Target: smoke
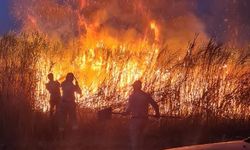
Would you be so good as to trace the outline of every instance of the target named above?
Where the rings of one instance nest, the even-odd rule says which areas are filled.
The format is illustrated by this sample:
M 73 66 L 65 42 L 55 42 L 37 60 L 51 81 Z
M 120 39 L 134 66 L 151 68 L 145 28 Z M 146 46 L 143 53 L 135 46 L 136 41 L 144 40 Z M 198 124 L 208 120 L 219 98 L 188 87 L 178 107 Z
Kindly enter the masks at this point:
M 125 44 L 140 40 L 145 38 L 151 42 L 157 39 L 162 43 L 173 48 L 180 48 L 193 38 L 196 32 L 200 34 L 200 40 L 203 41 L 210 37 L 216 37 L 220 42 L 229 43 L 235 46 L 247 45 L 249 43 L 250 35 L 249 7 L 250 3 L 248 0 L 187 0 L 109 0 L 21 0 L 12 0 L 13 13 L 17 20 L 22 23 L 22 30 L 28 31 L 35 30 L 45 33 L 54 38 L 58 38 L 64 41 L 69 41 L 73 38 L 85 37 L 103 41 L 104 37 L 108 39 L 107 43 L 113 42 L 117 44 L 124 43 Z M 159 29 L 159 36 L 151 31 L 149 23 L 154 21 Z
M 157 42 L 166 45 L 171 48 L 182 48 L 187 45 L 189 41 L 193 39 L 196 33 L 200 34 L 200 40 L 206 40 L 207 38 L 205 26 L 201 20 L 194 12 L 197 4 L 196 0 L 178 0 L 180 1 L 172 0 L 35 0 L 13 0 L 13 12 L 17 20 L 22 22 L 22 30 L 27 31 L 35 30 L 50 35 L 50 37 L 57 38 L 67 42 L 74 38 L 84 37 L 86 41 L 95 39 L 97 41 L 102 41 L 109 46 L 113 44 L 117 45 L 122 44 L 130 44 L 145 40 L 153 43 Z M 155 22 L 156 29 L 150 28 L 150 23 Z
M 75 29 L 74 29 L 76 24 L 75 21 L 76 21 L 76 17 L 73 10 L 68 7 L 54 1 L 48 0 L 38 0 L 34 1 L 30 0 L 14 0 L 13 7 L 13 13 L 17 20 L 21 22 L 21 30 L 24 31 L 38 31 L 44 33 L 46 33 L 52 37 L 57 37 L 63 39 L 67 37 L 73 37 L 74 35 Z

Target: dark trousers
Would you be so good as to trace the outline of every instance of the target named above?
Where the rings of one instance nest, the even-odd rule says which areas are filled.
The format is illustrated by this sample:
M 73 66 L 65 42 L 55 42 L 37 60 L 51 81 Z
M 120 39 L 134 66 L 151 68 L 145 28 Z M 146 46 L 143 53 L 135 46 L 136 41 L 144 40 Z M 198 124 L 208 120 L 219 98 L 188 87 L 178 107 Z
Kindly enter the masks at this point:
M 144 138 L 144 131 L 147 123 L 147 119 L 145 118 L 132 118 L 130 121 L 130 136 L 131 146 L 132 150 L 137 150 L 142 149 L 143 142 Z
M 64 130 L 67 120 L 67 118 L 70 124 L 72 126 L 70 127 L 78 125 L 77 124 L 76 106 L 76 104 L 77 103 L 73 102 L 62 101 L 60 105 L 59 116 L 60 116 L 59 119 L 60 117 L 59 125 L 60 123 L 59 128 L 62 130 Z
M 51 117 L 57 114 L 58 113 L 60 97 L 55 99 L 50 99 L 50 103 L 49 101 L 50 105 L 50 117 Z

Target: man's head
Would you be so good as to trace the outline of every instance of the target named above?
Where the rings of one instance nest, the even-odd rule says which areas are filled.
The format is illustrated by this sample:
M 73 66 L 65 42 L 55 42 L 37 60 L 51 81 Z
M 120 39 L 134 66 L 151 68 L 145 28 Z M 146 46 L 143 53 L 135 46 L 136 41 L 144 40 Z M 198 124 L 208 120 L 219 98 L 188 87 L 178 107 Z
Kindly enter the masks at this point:
M 54 79 L 53 73 L 49 73 L 48 76 L 47 76 L 50 81 L 53 81 Z
M 134 82 L 132 86 L 133 86 L 134 90 L 141 90 L 142 86 L 142 82 L 139 80 L 138 80 Z
M 72 73 L 68 73 L 66 76 L 66 80 L 72 82 L 74 79 L 74 74 Z

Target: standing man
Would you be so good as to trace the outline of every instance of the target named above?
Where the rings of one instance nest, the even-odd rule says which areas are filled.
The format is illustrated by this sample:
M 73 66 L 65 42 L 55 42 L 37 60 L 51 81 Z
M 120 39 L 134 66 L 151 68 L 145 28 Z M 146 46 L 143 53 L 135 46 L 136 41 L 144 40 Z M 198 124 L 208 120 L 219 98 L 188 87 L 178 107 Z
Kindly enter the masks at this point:
M 62 101 L 60 107 L 60 131 L 63 131 L 64 129 L 67 118 L 68 116 L 72 129 L 76 129 L 78 128 L 77 124 L 76 107 L 75 97 L 75 93 L 82 94 L 82 93 L 77 81 L 75 79 L 75 85 L 73 82 L 75 78 L 73 74 L 74 73 L 68 73 L 66 76 L 66 80 L 62 82 L 61 86 L 62 88 Z
M 58 107 L 60 102 L 61 97 L 60 88 L 60 84 L 59 82 L 54 80 L 54 77 L 52 73 L 49 73 L 47 77 L 48 77 L 49 81 L 50 82 L 46 83 L 46 89 L 49 91 L 50 95 L 50 116 L 52 117 L 55 113 L 56 112 L 58 111 Z
M 149 104 L 152 105 L 155 111 L 155 116 L 158 117 L 160 116 L 159 109 L 158 105 L 157 104 L 152 98 L 150 95 L 141 90 L 142 86 L 142 82 L 139 80 L 138 80 L 133 83 L 133 91 L 129 98 L 128 102 L 128 106 L 126 110 L 126 114 L 131 114 L 130 127 L 130 135 L 132 150 L 137 150 L 143 148 L 141 147 L 143 142 L 144 131 L 148 118 L 148 112 Z

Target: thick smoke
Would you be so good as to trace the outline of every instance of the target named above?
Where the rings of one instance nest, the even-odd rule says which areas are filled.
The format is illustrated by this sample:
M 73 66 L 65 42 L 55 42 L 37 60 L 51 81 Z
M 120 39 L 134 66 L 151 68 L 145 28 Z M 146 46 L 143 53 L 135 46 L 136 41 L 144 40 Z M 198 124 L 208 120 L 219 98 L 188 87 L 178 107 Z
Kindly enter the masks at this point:
M 181 48 L 194 38 L 196 33 L 200 33 L 200 40 L 204 40 L 207 39 L 204 25 L 194 12 L 197 4 L 196 0 L 177 0 L 101 0 L 38 0 L 34 1 L 30 0 L 14 0 L 14 13 L 17 19 L 22 22 L 22 30 L 37 30 L 41 32 L 49 34 L 51 37 L 55 37 L 67 41 L 73 38 L 81 37 L 94 38 L 97 40 L 109 39 L 113 43 L 120 44 L 125 43 L 132 43 L 138 40 L 147 39 L 148 41 L 155 42 L 155 40 L 165 45 L 167 44 L 171 48 Z M 150 24 L 152 21 L 156 24 L 159 35 L 158 35 L 150 29 Z
M 142 38 L 146 36 L 150 38 L 154 39 L 149 27 L 150 21 L 154 20 L 159 28 L 159 40 L 164 44 L 168 44 L 175 48 L 188 42 L 193 38 L 195 33 L 199 33 L 201 41 L 207 39 L 207 36 L 217 38 L 219 41 L 237 46 L 248 45 L 250 37 L 250 14 L 249 12 L 250 2 L 247 0 L 177 0 L 93 0 L 13 0 L 13 11 L 15 16 L 22 24 L 22 30 L 36 30 L 67 41 L 72 38 L 82 36 L 97 37 L 100 39 L 107 36 L 111 40 L 118 43 L 124 43 L 134 41 Z

